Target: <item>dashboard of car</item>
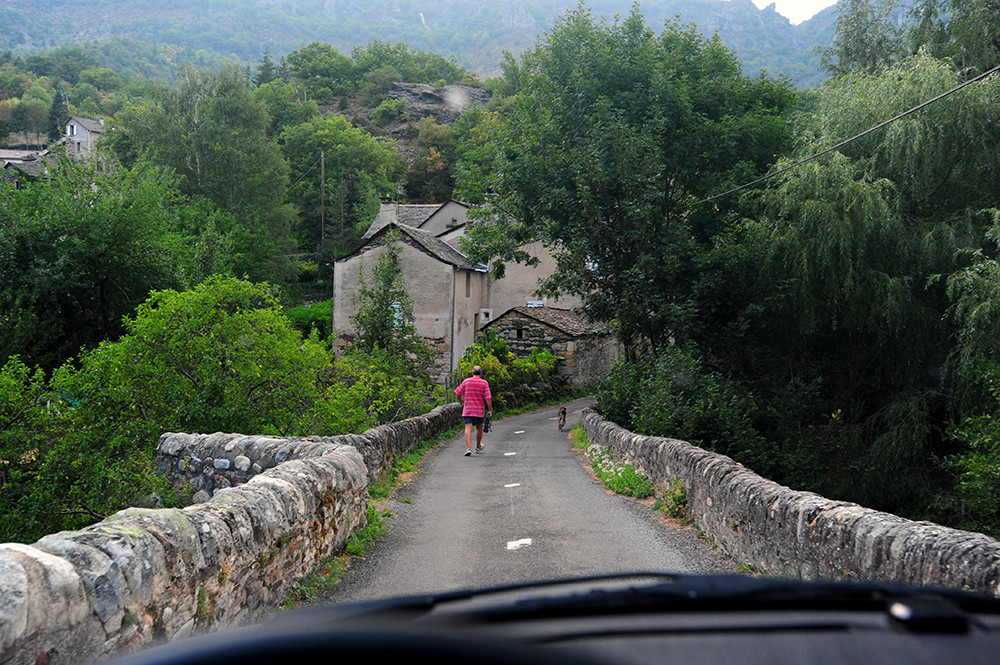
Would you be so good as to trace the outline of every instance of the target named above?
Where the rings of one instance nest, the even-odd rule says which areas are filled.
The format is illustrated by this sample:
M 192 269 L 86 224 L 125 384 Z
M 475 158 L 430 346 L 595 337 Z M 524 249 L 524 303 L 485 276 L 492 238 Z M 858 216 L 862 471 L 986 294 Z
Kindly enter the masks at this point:
M 357 657 L 381 661 L 398 658 L 414 662 L 543 665 L 600 663 L 643 664 L 671 663 L 700 665 L 785 664 L 845 665 L 908 663 L 960 664 L 1000 662 L 1000 599 L 980 594 L 888 584 L 832 583 L 758 579 L 742 576 L 635 574 L 548 581 L 525 585 L 388 599 L 315 608 L 277 614 L 259 625 L 161 646 L 115 662 L 120 665 L 229 665 L 272 662 L 349 662 Z

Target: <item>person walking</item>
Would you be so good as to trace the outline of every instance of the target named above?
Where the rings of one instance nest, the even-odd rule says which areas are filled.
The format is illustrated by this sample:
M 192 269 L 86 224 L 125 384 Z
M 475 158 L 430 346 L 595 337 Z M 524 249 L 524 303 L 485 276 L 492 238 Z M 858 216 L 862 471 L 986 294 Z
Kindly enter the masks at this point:
M 467 446 L 465 457 L 472 454 L 471 439 L 472 427 L 476 428 L 476 453 L 480 453 L 485 449 L 482 443 L 483 431 L 483 421 L 486 416 L 492 417 L 492 398 L 488 382 L 481 377 L 482 371 L 481 366 L 473 366 L 472 375 L 466 379 L 456 388 L 454 392 L 463 408 L 462 416 L 465 424 L 465 439 Z

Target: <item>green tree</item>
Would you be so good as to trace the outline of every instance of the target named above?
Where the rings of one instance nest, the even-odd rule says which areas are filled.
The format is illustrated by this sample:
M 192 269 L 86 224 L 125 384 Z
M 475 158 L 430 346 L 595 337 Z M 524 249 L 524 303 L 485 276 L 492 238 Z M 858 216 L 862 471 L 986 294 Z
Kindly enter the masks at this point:
M 469 231 L 474 259 L 494 259 L 495 272 L 502 273 L 504 260 L 531 260 L 520 248 L 527 241 L 540 240 L 552 248 L 559 268 L 543 289 L 579 294 L 592 318 L 616 322 L 621 338 L 632 351 L 645 343 L 659 344 L 688 335 L 696 256 L 723 228 L 719 223 L 729 202 L 721 200 L 715 209 L 691 206 L 699 198 L 762 172 L 790 143 L 788 120 L 795 98 L 787 81 L 744 77 L 735 56 L 716 39 L 707 41 L 693 28 L 669 23 L 660 36 L 653 35 L 636 7 L 628 17 L 611 25 L 597 22 L 584 8 L 565 14 L 534 50 L 525 54 L 520 70 L 521 88 L 494 133 L 495 166 L 485 188 L 496 194 L 487 200 L 483 220 Z
M 261 84 L 252 91 L 254 99 L 264 103 L 267 107 L 270 119 L 268 134 L 273 137 L 279 136 L 286 128 L 295 126 L 309 121 L 318 114 L 318 105 L 316 101 L 307 99 L 291 84 L 277 79 Z
M 105 171 L 94 162 L 82 165 L 64 163 L 48 178 L 19 189 L 0 187 L 0 280 L 5 286 L 0 292 L 0 358 L 18 354 L 27 364 L 53 368 L 82 348 L 116 336 L 121 332 L 121 319 L 143 301 L 151 289 L 175 285 L 173 218 L 177 194 L 158 173 L 146 166 Z
M 156 291 L 125 322 L 126 333 L 116 342 L 106 343 L 83 357 L 80 370 L 62 369 L 57 382 L 63 392 L 83 398 L 82 413 L 92 409 L 95 422 L 110 417 L 131 422 L 139 418 L 162 429 L 181 431 L 233 431 L 287 435 L 309 430 L 315 404 L 323 398 L 324 377 L 331 365 L 331 354 L 318 340 L 304 339 L 283 314 L 274 288 L 233 278 L 213 276 L 190 291 Z
M 378 198 L 392 193 L 401 170 L 400 162 L 391 145 L 374 138 L 339 115 L 330 114 L 287 129 L 281 135 L 284 152 L 291 164 L 296 183 L 290 190 L 289 197 L 297 202 L 300 210 L 299 232 L 301 245 L 305 247 L 321 246 L 338 255 L 351 251 L 378 212 Z M 326 220 L 321 220 L 320 162 L 321 151 L 325 157 L 326 193 Z
M 57 91 L 49 111 L 49 127 L 48 138 L 53 141 L 58 140 L 65 130 L 66 125 L 70 117 L 68 101 L 65 95 L 62 91 Z
M 81 356 L 78 366 L 69 363 L 57 369 L 48 387 L 42 374 L 13 359 L 0 372 L 0 460 L 13 460 L 0 468 L 0 538 L 30 541 L 53 531 L 85 526 L 127 506 L 176 505 L 180 500 L 152 470 L 156 442 L 164 431 L 234 431 L 277 434 L 334 433 L 329 429 L 328 380 L 332 377 L 330 352 L 316 338 L 303 339 L 283 315 L 272 287 L 217 276 L 187 292 L 157 291 L 125 321 L 126 334 L 116 341 L 105 342 Z
M 935 57 L 952 60 L 964 77 L 969 78 L 982 73 L 1000 64 L 1000 2 L 996 0 L 922 0 L 911 9 L 912 23 L 910 30 L 910 38 L 914 51 L 924 48 Z
M 950 493 L 948 469 L 936 462 L 958 452 L 964 444 L 944 434 L 953 418 L 961 422 L 984 411 L 991 399 L 976 370 L 990 367 L 996 340 L 986 319 L 967 320 L 967 315 L 986 316 L 990 310 L 980 298 L 991 289 L 988 260 L 996 249 L 979 244 L 992 216 L 980 210 L 996 205 L 1000 189 L 975 174 L 996 171 L 996 80 L 973 85 L 842 148 L 843 153 L 801 166 L 778 179 L 776 185 L 744 208 L 752 218 L 733 226 L 733 232 L 702 262 L 701 302 L 715 304 L 715 315 L 702 321 L 698 347 L 713 364 L 753 389 L 759 406 L 758 425 L 781 448 L 783 458 L 797 457 L 803 462 L 793 474 L 826 494 L 926 518 L 934 497 Z M 852 72 L 825 84 L 810 131 L 818 132 L 817 143 L 803 145 L 804 153 L 840 141 L 957 86 L 962 77 L 951 65 L 920 54 L 876 75 Z M 982 262 L 971 272 L 961 270 L 949 279 L 950 295 L 939 276 L 952 274 L 971 258 Z
M 407 199 L 413 202 L 435 203 L 450 200 L 455 185 L 454 178 L 458 133 L 456 128 L 439 124 L 432 118 L 423 118 L 419 123 L 417 142 L 419 150 L 408 166 L 404 178 L 406 182 L 405 190 Z
M 279 79 L 279 75 L 278 68 L 273 61 L 270 55 L 269 49 L 265 48 L 264 52 L 258 63 L 253 79 L 254 86 L 258 88 L 263 85 Z
M 189 67 L 182 73 L 178 88 L 164 88 L 159 91 L 153 105 L 130 108 L 119 120 L 110 139 L 126 149 L 126 154 L 147 154 L 158 163 L 171 167 L 179 175 L 182 192 L 191 196 L 204 196 L 221 208 L 241 216 L 255 218 L 274 214 L 279 207 L 288 181 L 287 165 L 278 147 L 265 136 L 269 121 L 266 106 L 252 96 L 248 78 L 241 68 L 231 64 L 214 73 Z
M 353 91 L 356 87 L 353 72 L 354 65 L 351 59 L 328 44 L 313 42 L 288 54 L 286 58 L 289 76 L 293 82 L 303 86 L 309 97 L 318 102 L 325 103 L 331 102 L 335 96 Z
M 898 188 L 906 214 L 928 220 L 940 219 L 964 214 L 965 210 L 992 207 L 1000 196 L 1000 184 L 993 178 L 982 178 L 982 173 L 1000 173 L 1000 157 L 995 149 L 998 133 L 996 125 L 1000 118 L 993 102 L 998 89 L 996 80 L 989 80 L 963 89 L 844 148 L 844 152 L 872 179 L 887 178 Z M 905 60 L 883 75 L 851 74 L 825 85 L 818 110 L 823 122 L 822 131 L 830 144 L 844 140 L 957 86 L 962 82 L 962 75 L 949 63 L 921 54 Z
M 184 70 L 178 88 L 161 88 L 155 91 L 152 103 L 129 106 L 120 113 L 106 140 L 108 145 L 127 163 L 147 159 L 176 173 L 181 191 L 191 198 L 204 197 L 239 221 L 235 250 L 247 258 L 235 266 L 236 270 L 255 279 L 288 280 L 292 272 L 283 252 L 287 247 L 295 210 L 283 202 L 288 183 L 288 165 L 278 145 L 266 135 L 270 121 L 266 105 L 252 95 L 247 74 L 236 65 L 228 65 L 213 73 L 189 67 Z
M 495 152 L 489 138 L 498 120 L 497 112 L 474 109 L 455 124 L 457 135 L 455 174 L 455 188 L 451 196 L 477 206 L 484 203 L 488 180 L 494 167 Z
M 377 348 L 387 351 L 390 355 L 413 359 L 415 367 L 418 361 L 427 361 L 432 354 L 416 335 L 412 305 L 403 276 L 400 245 L 401 235 L 397 229 L 391 229 L 386 236 L 384 245 L 368 281 L 363 273 L 359 274 L 359 289 L 352 304 L 357 312 L 350 318 L 357 334 L 352 347 L 368 353 Z
M 50 390 L 43 371 L 39 369 L 32 370 L 13 355 L 0 369 L 0 540 L 7 542 L 30 542 L 47 530 L 54 507 L 36 503 L 33 493 L 37 488 L 36 480 L 51 446 L 66 430 L 68 405 Z
M 359 82 L 366 74 L 382 69 L 391 69 L 398 73 L 398 80 L 414 83 L 423 83 L 430 84 L 442 81 L 447 84 L 456 83 L 466 78 L 469 73 L 452 58 L 450 59 L 439 54 L 411 49 L 407 44 L 400 42 L 394 44 L 377 40 L 373 40 L 363 47 L 355 47 L 351 53 L 354 70 L 354 79 Z
M 881 71 L 895 63 L 901 55 L 902 35 L 894 19 L 900 0 L 840 0 L 836 6 L 838 14 L 833 45 L 823 53 L 821 63 L 824 68 L 835 75 L 842 75 L 854 71 L 858 71 L 871 74 Z

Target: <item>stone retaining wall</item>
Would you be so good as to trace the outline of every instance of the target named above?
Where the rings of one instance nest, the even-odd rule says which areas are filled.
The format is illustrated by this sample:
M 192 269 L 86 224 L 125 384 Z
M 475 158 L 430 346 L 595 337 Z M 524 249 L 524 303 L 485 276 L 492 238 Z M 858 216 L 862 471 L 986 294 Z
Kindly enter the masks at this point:
M 614 457 L 630 461 L 655 484 L 667 484 L 680 477 L 685 486 L 689 511 L 699 528 L 725 553 L 757 570 L 785 576 L 831 580 L 896 581 L 910 584 L 965 588 L 1000 596 L 1000 543 L 986 535 L 947 528 L 930 522 L 915 522 L 850 503 L 831 500 L 812 493 L 793 490 L 763 478 L 729 458 L 674 439 L 642 436 L 627 431 L 587 409 L 582 422 L 590 443 L 606 446 Z
M 280 606 L 294 582 L 311 572 L 315 565 L 341 551 L 355 530 L 367 523 L 368 484 L 388 469 L 394 456 L 409 452 L 423 439 L 436 435 L 457 423 L 461 408 L 453 404 L 415 418 L 370 430 L 362 435 L 319 439 L 167 434 L 161 438 L 157 461 L 178 483 L 189 482 L 200 490 L 202 503 L 182 509 L 127 509 L 98 524 L 77 531 L 48 535 L 32 545 L 0 544 L 0 665 L 34 665 L 37 661 L 56 665 L 90 662 L 155 642 L 175 639 L 214 628 L 247 624 Z
M 196 502 L 204 501 L 218 490 L 240 485 L 259 473 L 290 460 L 318 457 L 343 446 L 351 446 L 363 456 L 369 482 L 377 482 L 391 467 L 394 460 L 409 453 L 422 441 L 434 437 L 459 422 L 462 407 L 455 402 L 436 408 L 424 415 L 370 429 L 363 433 L 329 437 L 279 437 L 216 433 L 211 435 L 174 433 L 164 434 L 157 449 L 156 469 L 159 474 L 170 479 L 178 489 L 186 483 L 196 495 Z

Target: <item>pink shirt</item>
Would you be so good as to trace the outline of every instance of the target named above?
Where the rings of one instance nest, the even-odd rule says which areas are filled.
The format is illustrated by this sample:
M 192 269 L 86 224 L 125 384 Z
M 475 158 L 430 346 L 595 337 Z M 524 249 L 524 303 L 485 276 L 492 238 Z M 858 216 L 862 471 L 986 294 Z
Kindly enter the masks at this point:
M 473 376 L 464 380 L 454 391 L 455 395 L 460 397 L 464 397 L 463 417 L 484 417 L 486 413 L 486 400 L 491 400 L 491 394 L 488 382 L 480 377 Z

